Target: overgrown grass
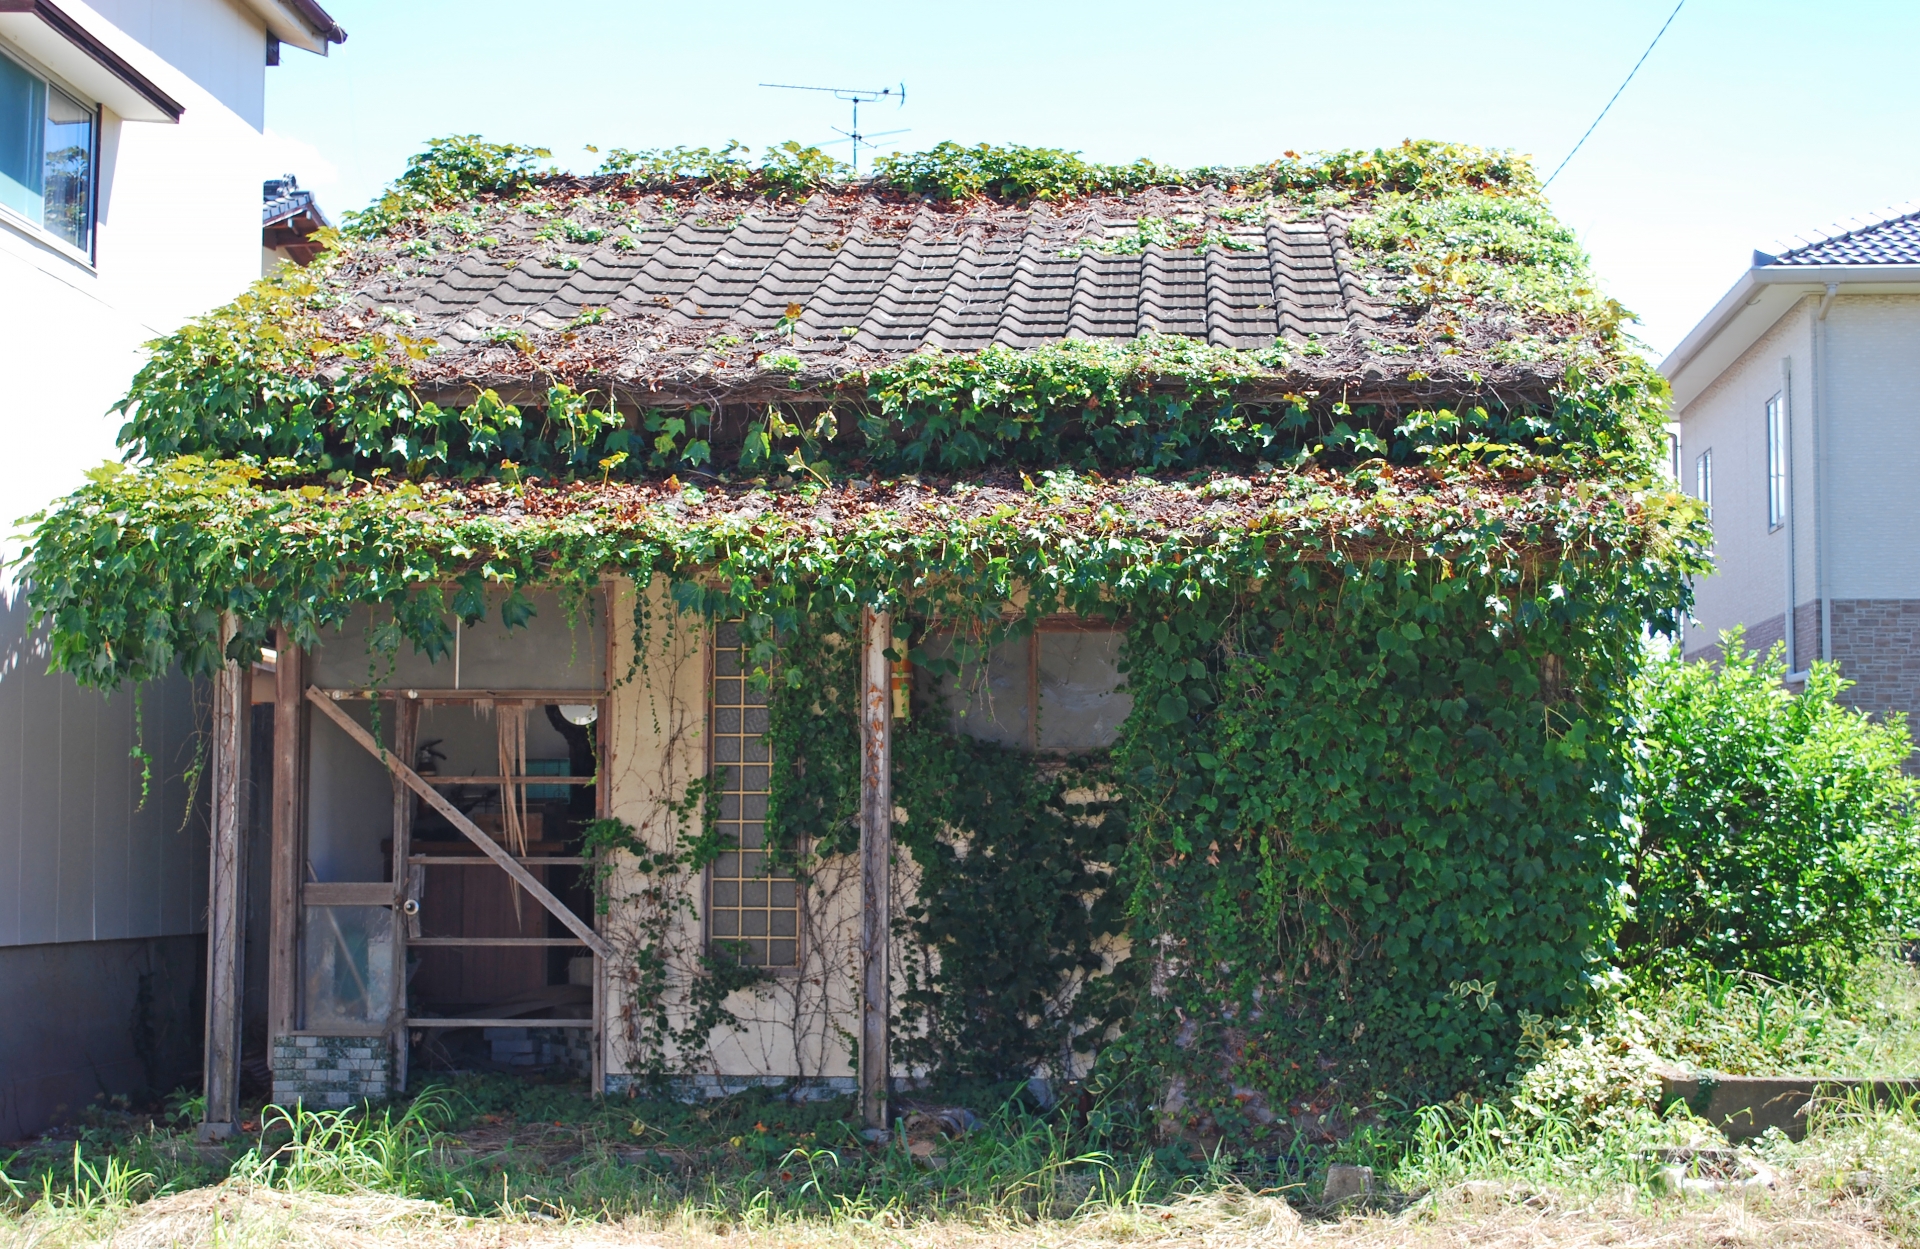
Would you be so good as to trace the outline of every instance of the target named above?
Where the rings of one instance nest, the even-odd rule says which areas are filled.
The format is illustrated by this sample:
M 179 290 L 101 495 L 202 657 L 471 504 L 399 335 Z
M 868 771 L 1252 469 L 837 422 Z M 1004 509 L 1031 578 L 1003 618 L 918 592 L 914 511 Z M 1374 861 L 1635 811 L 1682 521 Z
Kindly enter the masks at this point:
M 1647 1042 L 1664 1057 L 1695 1068 L 1744 1075 L 1802 1073 L 1841 1076 L 1920 1075 L 1920 967 L 1888 958 L 1864 964 L 1839 990 L 1777 983 L 1758 976 L 1705 969 L 1690 977 L 1651 982 L 1638 988 L 1627 1001 L 1639 1013 Z
M 986 1229 L 1070 1218 L 1118 1234 L 1220 1194 L 1263 1192 L 1312 1211 L 1325 1165 L 1334 1160 L 1373 1164 L 1396 1208 L 1445 1200 L 1478 1184 L 1514 1200 L 1536 1194 L 1664 1208 L 1661 1170 L 1676 1158 L 1724 1156 L 1726 1140 L 1683 1108 L 1657 1110 L 1657 1065 L 1672 1060 L 1734 1073 L 1810 1069 L 1832 1074 L 1905 1073 L 1920 1053 L 1920 968 L 1887 960 L 1864 967 L 1842 990 L 1815 992 L 1742 976 L 1702 974 L 1683 983 L 1639 986 L 1590 1019 L 1531 1029 L 1536 1061 L 1511 1087 L 1416 1110 L 1335 1146 L 1297 1144 L 1279 1156 L 1243 1156 L 1155 1139 L 1148 1115 L 1111 1104 L 1041 1110 L 1012 1088 L 973 1087 L 966 1100 L 985 1111 L 983 1125 L 956 1137 L 915 1130 L 878 1145 L 862 1139 L 849 1101 L 795 1102 L 770 1089 L 691 1106 L 667 1099 L 589 1098 L 579 1086 L 500 1076 L 460 1076 L 402 1103 L 335 1112 L 264 1108 L 249 1139 L 226 1153 L 194 1145 L 185 1121 L 95 1113 L 69 1138 L 8 1158 L 0 1168 L 1 1228 L 32 1244 L 103 1238 L 152 1198 L 173 1200 L 210 1183 L 303 1199 L 412 1199 L 449 1217 L 669 1222 L 705 1228 L 917 1226 L 931 1220 Z M 1914 1243 L 1920 1234 L 1920 1098 L 1875 1106 L 1863 1098 L 1818 1106 L 1808 1140 L 1766 1139 L 1746 1151 L 1783 1174 L 1791 1190 L 1763 1200 L 1841 1203 Z

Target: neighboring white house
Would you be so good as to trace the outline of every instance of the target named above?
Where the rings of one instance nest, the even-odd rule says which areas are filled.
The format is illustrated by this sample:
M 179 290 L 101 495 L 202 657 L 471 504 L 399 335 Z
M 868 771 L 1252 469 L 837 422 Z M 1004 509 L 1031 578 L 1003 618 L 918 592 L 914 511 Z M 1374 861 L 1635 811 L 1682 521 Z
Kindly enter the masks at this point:
M 85 470 L 113 457 L 119 419 L 106 415 L 139 364 L 141 344 L 233 296 L 260 273 L 265 75 L 285 44 L 322 54 L 346 35 L 313 0 L 0 0 L 0 291 L 1 500 L 8 558 L 20 547 L 13 522 L 77 486 Z M 30 1133 L 96 1095 L 193 1082 L 200 1045 L 198 994 L 206 883 L 204 822 L 196 821 L 181 774 L 190 769 L 194 709 L 185 683 L 164 683 L 144 693 L 144 747 L 154 760 L 152 792 L 143 804 L 130 693 L 107 700 L 46 674 L 17 586 L 0 593 L 0 1051 L 0 1140 Z
M 1697 585 L 1698 601 L 1683 644 L 1689 658 L 1714 655 L 1721 630 L 1744 624 L 1750 648 L 1784 642 L 1794 672 L 1817 659 L 1834 660 L 1855 684 L 1848 698 L 1863 710 L 1920 713 L 1920 509 L 1913 506 L 1920 475 L 1920 377 L 1912 366 L 1920 347 L 1920 204 L 1912 204 L 1793 240 L 1772 252 L 1755 252 L 1752 267 L 1660 367 L 1670 382 L 1680 431 L 1678 463 L 1683 487 L 1710 504 L 1717 569 Z

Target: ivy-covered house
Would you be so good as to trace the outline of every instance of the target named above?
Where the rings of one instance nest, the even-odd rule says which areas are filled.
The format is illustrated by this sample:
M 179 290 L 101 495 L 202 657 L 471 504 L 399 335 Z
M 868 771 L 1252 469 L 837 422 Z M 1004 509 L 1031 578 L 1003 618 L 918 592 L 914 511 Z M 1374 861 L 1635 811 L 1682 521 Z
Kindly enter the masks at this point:
M 1403 1087 L 1451 1093 L 1502 1071 L 1526 1014 L 1564 1009 L 1607 967 L 1624 823 L 1621 693 L 1648 627 L 1671 627 L 1700 550 L 1695 512 L 1657 476 L 1663 393 L 1518 157 L 1433 143 L 1199 171 L 1091 165 L 1063 152 L 947 146 L 887 161 L 860 183 L 813 150 L 618 152 L 591 177 L 536 173 L 533 152 L 463 139 L 438 142 L 309 269 L 277 271 L 222 311 L 159 343 L 126 404 L 128 459 L 50 512 L 33 539 L 33 576 L 59 665 L 96 684 L 147 680 L 177 663 L 214 674 L 215 924 L 209 1044 L 238 1062 L 230 956 L 246 868 L 245 781 L 271 790 L 252 852 L 270 857 L 271 1060 L 278 1093 L 341 1101 L 451 1064 L 573 1064 L 606 1090 L 664 1078 L 686 1092 L 774 1079 L 809 1094 L 857 1090 L 878 1124 L 890 1081 L 1096 1077 L 1163 1111 L 1171 1126 L 1253 1134 L 1338 1130 L 1327 1114 Z M 248 759 L 239 710 L 273 703 L 272 759 Z M 214 1061 L 209 1121 L 233 1113 Z M 275 679 L 247 679 L 265 647 Z

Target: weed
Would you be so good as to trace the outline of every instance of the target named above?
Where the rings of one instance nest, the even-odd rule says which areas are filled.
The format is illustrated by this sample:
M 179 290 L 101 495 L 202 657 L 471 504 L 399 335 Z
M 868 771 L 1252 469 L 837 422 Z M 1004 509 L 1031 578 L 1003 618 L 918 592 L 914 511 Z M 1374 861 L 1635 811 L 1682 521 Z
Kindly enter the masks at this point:
M 389 1107 L 378 1111 L 285 1109 L 269 1105 L 262 1114 L 262 1142 L 237 1161 L 231 1170 L 234 1177 L 285 1190 L 339 1193 L 374 1191 L 401 1196 L 419 1196 L 439 1179 L 442 1168 L 433 1156 L 443 1137 L 438 1127 L 449 1118 L 445 1101 L 436 1089 L 427 1089 L 401 1111 Z M 286 1140 L 272 1147 L 267 1146 L 283 1132 Z

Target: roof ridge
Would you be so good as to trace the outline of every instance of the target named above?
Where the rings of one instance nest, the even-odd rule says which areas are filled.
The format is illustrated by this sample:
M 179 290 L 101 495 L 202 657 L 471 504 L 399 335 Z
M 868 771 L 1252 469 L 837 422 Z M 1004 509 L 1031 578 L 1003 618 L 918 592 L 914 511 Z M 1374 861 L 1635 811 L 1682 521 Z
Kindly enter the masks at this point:
M 1833 222 L 1821 228 L 1778 239 L 1767 249 L 1754 249 L 1753 267 L 1759 267 L 1780 262 L 1820 246 L 1847 239 L 1859 234 L 1920 216 L 1920 199 L 1911 199 L 1886 208 Z

